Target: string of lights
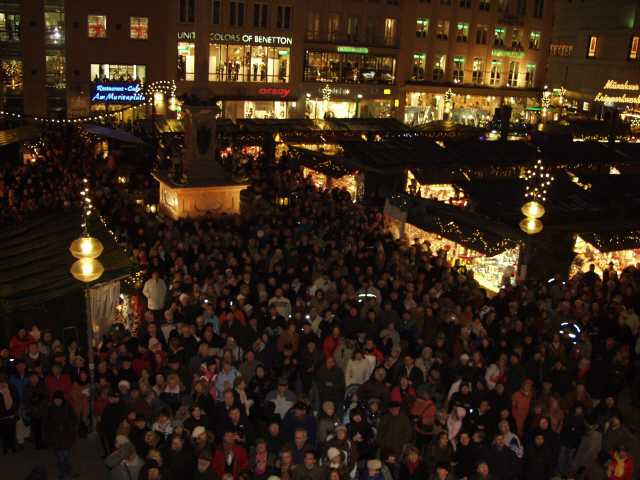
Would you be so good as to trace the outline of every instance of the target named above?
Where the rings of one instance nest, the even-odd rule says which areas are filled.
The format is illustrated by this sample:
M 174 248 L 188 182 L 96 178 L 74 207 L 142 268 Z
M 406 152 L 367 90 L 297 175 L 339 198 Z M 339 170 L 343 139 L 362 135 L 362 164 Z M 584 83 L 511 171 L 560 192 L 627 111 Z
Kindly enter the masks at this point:
M 539 159 L 533 167 L 525 172 L 524 179 L 527 183 L 526 187 L 525 198 L 542 202 L 546 201 L 547 192 L 551 184 L 554 180 L 554 178 L 546 169 L 541 159 Z
M 33 115 L 28 115 L 16 112 L 0 110 L 0 116 L 18 119 L 30 119 L 41 123 L 53 125 L 65 125 L 92 122 L 104 120 L 111 118 L 130 110 L 153 105 L 154 97 L 155 93 L 161 93 L 170 97 L 174 102 L 177 88 L 174 80 L 167 81 L 155 81 L 148 84 L 144 87 L 145 104 L 129 105 L 117 110 L 109 112 L 102 112 L 85 116 L 69 118 L 61 118 Z

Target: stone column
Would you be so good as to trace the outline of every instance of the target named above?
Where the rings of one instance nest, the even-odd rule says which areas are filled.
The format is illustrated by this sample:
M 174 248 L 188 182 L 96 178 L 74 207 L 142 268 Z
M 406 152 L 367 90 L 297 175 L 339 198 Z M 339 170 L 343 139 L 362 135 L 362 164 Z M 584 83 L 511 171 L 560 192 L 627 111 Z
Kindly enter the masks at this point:
M 216 116 L 220 111 L 217 106 L 184 106 L 184 151 L 183 164 L 184 170 L 190 183 L 202 181 L 227 181 L 231 178 L 216 159 Z

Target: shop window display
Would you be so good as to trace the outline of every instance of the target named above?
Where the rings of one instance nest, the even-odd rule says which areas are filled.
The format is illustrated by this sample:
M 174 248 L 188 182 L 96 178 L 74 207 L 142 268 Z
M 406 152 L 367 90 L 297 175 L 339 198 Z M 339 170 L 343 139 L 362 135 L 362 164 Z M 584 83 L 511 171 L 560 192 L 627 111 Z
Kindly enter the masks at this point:
M 18 95 L 22 93 L 23 83 L 23 65 L 21 60 L 13 59 L 2 59 L 0 62 L 0 82 L 6 94 L 11 95 Z
M 290 48 L 228 44 L 209 44 L 209 81 L 220 82 L 251 82 L 274 83 L 285 83 L 289 81 L 289 74 Z
M 338 83 L 352 83 L 357 84 L 364 83 L 385 84 L 392 85 L 395 80 L 395 71 L 396 61 L 394 57 L 379 56 L 373 55 L 314 51 L 306 50 L 305 58 L 304 81 L 311 82 Z
M 177 79 L 180 81 L 195 81 L 195 43 L 191 42 L 178 42 L 177 49 Z
M 146 66 L 142 65 L 105 64 L 91 64 L 90 79 L 95 82 L 116 81 L 127 81 L 132 82 L 136 81 L 144 83 L 146 76 Z

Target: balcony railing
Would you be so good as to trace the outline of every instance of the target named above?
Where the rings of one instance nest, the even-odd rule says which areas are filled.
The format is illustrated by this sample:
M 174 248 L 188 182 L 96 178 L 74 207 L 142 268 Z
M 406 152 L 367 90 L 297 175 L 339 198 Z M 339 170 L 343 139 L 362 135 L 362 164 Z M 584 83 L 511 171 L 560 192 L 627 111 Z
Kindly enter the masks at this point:
M 329 43 L 343 45 L 356 45 L 377 47 L 398 48 L 398 41 L 397 34 L 394 38 L 376 34 L 375 35 L 358 33 L 351 34 L 342 32 L 322 31 L 315 31 L 311 30 L 306 32 L 305 38 L 307 42 Z

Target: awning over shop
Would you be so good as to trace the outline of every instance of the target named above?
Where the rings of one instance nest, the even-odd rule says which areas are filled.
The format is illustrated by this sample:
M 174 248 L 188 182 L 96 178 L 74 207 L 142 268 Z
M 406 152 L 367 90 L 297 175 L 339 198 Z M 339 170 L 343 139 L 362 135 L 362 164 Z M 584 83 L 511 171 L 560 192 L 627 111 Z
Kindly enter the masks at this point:
M 139 138 L 123 130 L 110 128 L 92 124 L 87 124 L 83 126 L 88 133 L 98 136 L 111 139 L 125 143 L 138 144 L 144 144 L 144 142 Z
M 412 197 L 405 195 L 396 195 L 389 199 L 390 203 L 407 213 L 407 222 L 421 229 L 441 236 L 487 256 L 494 256 L 508 249 L 514 248 L 525 240 L 524 234 L 518 230 L 496 220 L 469 210 L 427 199 Z
M 32 126 L 25 126 L 16 128 L 4 130 L 0 130 L 0 147 L 1 147 L 15 143 L 33 139 L 37 138 L 41 135 L 41 131 L 38 127 Z
M 75 260 L 68 251 L 70 243 L 81 234 L 79 212 L 65 214 L 49 215 L 11 228 L 5 229 L 0 234 L 0 301 L 5 309 L 11 311 L 42 303 L 77 291 L 82 288 L 82 284 L 71 276 L 68 270 Z M 115 242 L 102 223 L 97 220 L 90 225 L 90 233 L 100 240 L 104 246 L 104 250 L 99 259 L 106 270 L 98 282 L 106 282 L 128 275 L 132 268 L 132 263 Z

